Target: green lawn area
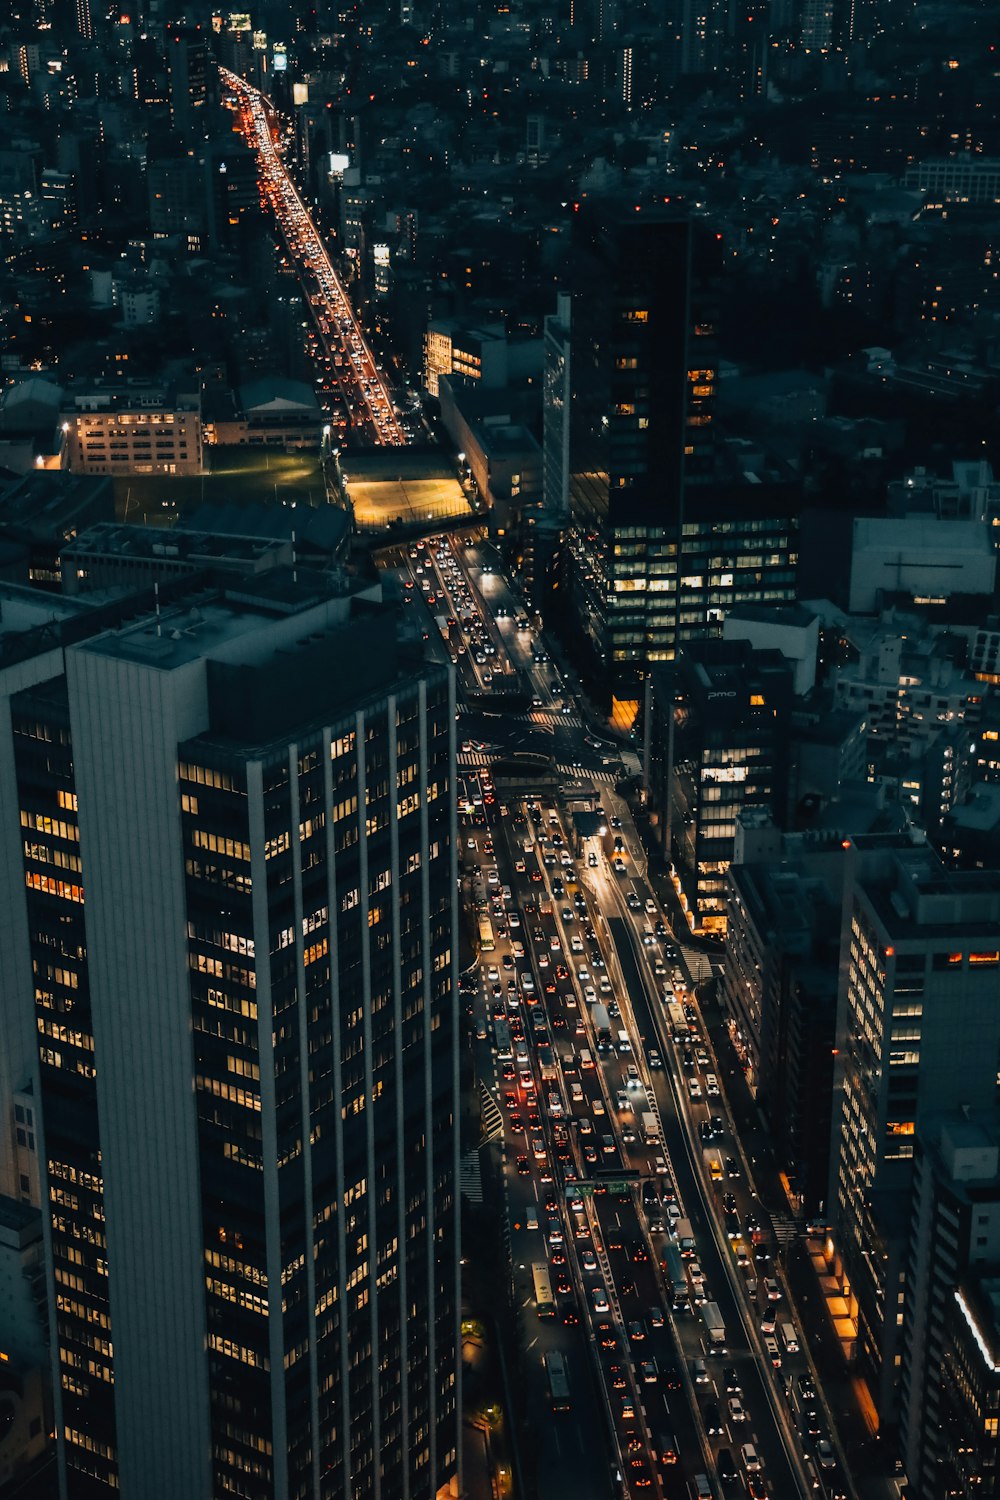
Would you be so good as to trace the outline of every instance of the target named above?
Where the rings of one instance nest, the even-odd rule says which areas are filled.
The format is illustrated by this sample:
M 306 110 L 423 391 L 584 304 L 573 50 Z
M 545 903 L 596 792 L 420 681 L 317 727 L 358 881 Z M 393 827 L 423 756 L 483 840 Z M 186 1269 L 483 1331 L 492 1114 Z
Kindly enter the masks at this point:
M 180 514 L 206 503 L 272 503 L 290 500 L 309 505 L 325 503 L 326 491 L 318 454 L 305 452 L 287 453 L 262 449 L 211 447 L 204 449 L 208 472 L 199 476 L 122 475 L 114 479 L 117 519 L 170 526 Z

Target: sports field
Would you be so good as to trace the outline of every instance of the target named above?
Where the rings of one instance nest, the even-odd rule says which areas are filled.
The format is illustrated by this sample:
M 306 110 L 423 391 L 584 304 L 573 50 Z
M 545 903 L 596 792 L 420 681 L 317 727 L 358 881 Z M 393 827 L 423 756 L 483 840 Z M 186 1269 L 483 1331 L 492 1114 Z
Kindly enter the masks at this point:
M 202 475 L 184 476 L 133 475 L 119 476 L 114 479 L 117 518 L 128 521 L 171 525 L 182 512 L 204 504 L 260 503 L 290 501 L 316 506 L 326 502 L 326 488 L 318 454 L 306 452 L 286 453 L 257 448 L 205 447 L 206 472 Z
M 384 529 L 395 520 L 407 525 L 419 522 L 436 522 L 468 517 L 472 513 L 461 485 L 456 478 L 444 477 L 404 479 L 352 480 L 349 475 L 345 476 L 347 490 L 353 506 L 355 521 L 360 530 Z

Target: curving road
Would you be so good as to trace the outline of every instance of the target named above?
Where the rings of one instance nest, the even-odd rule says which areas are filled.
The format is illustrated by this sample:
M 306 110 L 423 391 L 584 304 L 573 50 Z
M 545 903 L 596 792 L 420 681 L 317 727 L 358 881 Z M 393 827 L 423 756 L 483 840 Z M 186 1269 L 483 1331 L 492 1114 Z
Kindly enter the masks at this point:
M 345 291 L 313 221 L 284 164 L 272 127 L 273 106 L 262 92 L 225 68 L 219 69 L 224 83 L 237 99 L 243 134 L 257 158 L 261 189 L 276 216 L 290 259 L 296 265 L 320 340 L 324 360 L 344 395 L 347 414 L 355 432 L 376 445 L 403 446 L 408 440 L 396 414 L 392 394 L 365 339 Z

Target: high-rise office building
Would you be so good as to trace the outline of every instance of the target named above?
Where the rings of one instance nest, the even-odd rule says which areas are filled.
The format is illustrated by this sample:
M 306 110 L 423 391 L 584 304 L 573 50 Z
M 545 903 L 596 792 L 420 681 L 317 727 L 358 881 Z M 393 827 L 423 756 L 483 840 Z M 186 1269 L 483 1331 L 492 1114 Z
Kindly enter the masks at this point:
M 694 227 L 684 216 L 634 214 L 634 223 L 619 212 L 585 208 L 574 217 L 571 329 L 570 504 L 570 548 L 573 607 L 610 694 L 633 696 L 660 621 L 672 630 L 676 595 L 668 592 L 664 569 L 651 566 L 677 538 L 685 481 L 709 478 L 713 467 L 711 429 L 716 373 L 714 312 L 699 305 L 698 267 L 693 252 Z
M 678 643 L 720 633 L 727 609 L 738 603 L 785 602 L 794 596 L 797 499 L 788 485 L 749 481 L 715 443 L 716 329 L 720 245 L 716 236 L 679 215 L 638 213 L 631 204 L 628 217 L 621 205 L 588 207 L 575 216 L 570 346 L 569 523 L 566 553 L 571 632 L 587 651 L 598 694 L 623 723 L 633 719 L 650 664 L 673 659 Z
M 916 1135 L 900 1376 L 900 1442 L 910 1491 L 917 1500 L 936 1500 L 939 1495 L 997 1494 L 998 1420 L 1000 1413 L 1000 1369 L 996 1361 L 1000 1250 L 1000 1117 L 995 1108 L 980 1115 L 967 1111 L 929 1118 Z
M 154 610 L 133 601 L 116 623 L 54 600 L 39 631 L 23 602 L 3 600 L 0 689 L 3 706 L 3 1025 L 12 1047 L 1 1075 L 4 1111 L 30 1090 L 40 1138 L 62 1492 L 66 1497 L 220 1495 L 432 1500 L 457 1475 L 458 1374 L 457 1054 L 453 668 L 402 636 L 372 587 L 343 588 L 281 570 L 209 586 L 182 579 Z
M 570 347 L 571 297 L 565 293 L 559 293 L 556 312 L 544 319 L 543 410 L 543 512 L 548 520 L 558 523 L 565 522 L 568 510 L 568 488 L 570 449 L 570 412 L 571 406 Z
M 857 1332 L 857 1372 L 867 1381 L 882 1422 L 891 1426 L 895 1420 L 901 1356 L 899 1342 L 908 1290 L 906 1268 L 915 1137 L 929 1111 L 988 1108 L 995 1099 L 1000 1031 L 996 1006 L 1000 975 L 1000 876 L 995 872 L 949 872 L 928 847 L 888 847 L 877 838 L 857 838 L 850 853 L 858 862 L 845 896 L 830 1205 Z
M 164 52 L 166 65 L 166 76 L 171 125 L 175 131 L 185 135 L 192 129 L 199 111 L 203 110 L 209 98 L 211 81 L 214 73 L 207 34 L 201 27 L 171 24 L 166 27 Z
M 704 640 L 683 645 L 675 663 L 653 674 L 649 801 L 660 819 L 660 838 L 683 909 L 694 931 L 724 934 L 727 917 L 726 875 L 734 852 L 738 817 L 745 808 L 765 808 L 775 815 L 784 804 L 787 781 L 787 741 L 793 694 L 792 672 L 780 651 L 754 650 L 748 641 Z

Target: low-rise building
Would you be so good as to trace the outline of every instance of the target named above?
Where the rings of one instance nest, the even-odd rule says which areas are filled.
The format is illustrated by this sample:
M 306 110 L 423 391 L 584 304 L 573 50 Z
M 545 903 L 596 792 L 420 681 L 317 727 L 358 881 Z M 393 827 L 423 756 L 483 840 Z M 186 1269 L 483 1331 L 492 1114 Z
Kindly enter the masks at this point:
M 494 515 L 492 521 L 493 528 L 505 530 L 526 510 L 536 508 L 541 504 L 543 485 L 542 450 L 528 427 L 517 419 L 522 403 L 514 393 L 506 402 L 501 391 L 495 401 L 479 401 L 481 393 L 467 382 L 442 375 L 439 386 L 443 422 L 475 482 L 481 500 Z
M 186 475 L 202 473 L 202 443 L 201 396 L 197 385 L 184 389 L 168 383 L 132 381 L 121 383 L 99 383 L 69 388 L 61 415 L 67 439 L 68 468 L 77 473 L 120 475 L 135 474 Z
M 920 513 L 882 518 L 860 517 L 854 519 L 849 600 L 851 613 L 876 613 L 890 596 L 904 595 L 918 605 L 944 603 L 955 594 L 991 595 L 996 579 L 997 554 L 987 521 L 976 519 L 948 519 Z
M 311 387 L 303 382 L 272 376 L 248 382 L 232 390 L 222 387 L 203 393 L 204 406 L 205 440 L 208 445 L 263 446 L 284 449 L 318 449 L 321 443 L 324 419 L 322 410 Z

